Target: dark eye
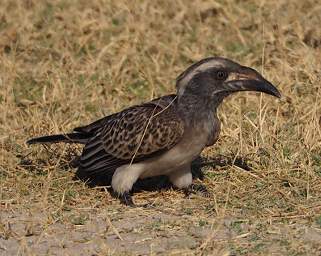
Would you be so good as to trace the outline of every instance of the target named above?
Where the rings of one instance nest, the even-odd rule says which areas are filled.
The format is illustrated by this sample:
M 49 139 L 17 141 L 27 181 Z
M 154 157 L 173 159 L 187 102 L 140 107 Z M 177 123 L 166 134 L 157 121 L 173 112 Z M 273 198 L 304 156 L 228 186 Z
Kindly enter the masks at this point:
M 216 78 L 219 80 L 225 80 L 227 77 L 227 72 L 223 71 L 219 70 L 221 71 L 217 71 L 216 74 Z

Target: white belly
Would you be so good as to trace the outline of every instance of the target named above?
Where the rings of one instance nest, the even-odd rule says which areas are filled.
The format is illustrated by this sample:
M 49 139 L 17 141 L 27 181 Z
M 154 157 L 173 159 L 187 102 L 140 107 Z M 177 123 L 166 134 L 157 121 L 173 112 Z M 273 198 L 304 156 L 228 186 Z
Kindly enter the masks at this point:
M 168 151 L 159 156 L 150 159 L 141 163 L 143 169 L 141 173 L 140 178 L 144 178 L 156 176 L 161 175 L 167 175 L 172 172 L 178 169 L 182 166 L 192 162 L 196 158 L 197 158 L 206 145 L 207 140 L 207 136 L 201 136 L 194 138 L 189 136 L 185 136 L 181 142 Z

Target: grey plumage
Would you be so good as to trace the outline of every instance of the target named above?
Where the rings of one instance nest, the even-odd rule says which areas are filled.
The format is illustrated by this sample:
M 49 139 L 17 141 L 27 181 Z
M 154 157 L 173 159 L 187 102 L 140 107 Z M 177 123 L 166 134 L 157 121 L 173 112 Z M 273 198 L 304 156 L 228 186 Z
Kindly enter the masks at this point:
M 179 188 L 185 189 L 192 185 L 192 177 L 190 169 L 191 162 L 197 157 L 206 146 L 212 145 L 217 141 L 220 131 L 220 122 L 217 116 L 217 108 L 225 98 L 233 92 L 246 90 L 259 91 L 280 97 L 278 90 L 255 70 L 240 65 L 227 59 L 216 57 L 212 57 L 200 61 L 192 65 L 178 77 L 176 82 L 177 94 L 164 96 L 141 105 L 134 106 L 101 119 L 89 125 L 73 129 L 75 133 L 48 136 L 31 139 L 27 143 L 31 144 L 38 143 L 45 143 L 68 142 L 85 144 L 79 163 L 77 176 L 83 180 L 101 179 L 111 184 L 114 191 L 128 204 L 133 204 L 128 193 L 136 180 L 159 175 L 167 175 L 172 183 Z

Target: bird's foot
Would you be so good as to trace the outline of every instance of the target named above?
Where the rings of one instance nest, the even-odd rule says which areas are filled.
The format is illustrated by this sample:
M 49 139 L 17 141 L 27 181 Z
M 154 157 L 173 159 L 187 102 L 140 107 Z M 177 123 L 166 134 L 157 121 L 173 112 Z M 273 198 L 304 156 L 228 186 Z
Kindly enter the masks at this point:
M 131 194 L 129 192 L 125 192 L 121 194 L 117 194 L 117 196 L 122 204 L 123 204 L 130 207 L 136 207 L 136 206 L 133 201 L 132 198 Z
M 199 194 L 204 197 L 210 197 L 211 195 L 209 191 L 207 189 L 205 185 L 199 184 L 191 184 L 190 186 L 185 189 L 184 190 L 185 196 L 187 197 L 191 195 L 192 194 Z
M 152 203 L 146 203 L 138 206 L 146 209 L 155 209 L 156 208 L 154 204 Z
M 133 202 L 131 194 L 129 192 L 125 192 L 121 194 L 113 191 L 111 193 L 114 198 L 118 198 L 120 200 L 121 204 L 123 204 L 130 207 L 134 208 L 139 207 L 147 209 L 151 209 L 156 207 L 155 206 L 153 203 L 148 203 L 140 205 L 137 205 Z

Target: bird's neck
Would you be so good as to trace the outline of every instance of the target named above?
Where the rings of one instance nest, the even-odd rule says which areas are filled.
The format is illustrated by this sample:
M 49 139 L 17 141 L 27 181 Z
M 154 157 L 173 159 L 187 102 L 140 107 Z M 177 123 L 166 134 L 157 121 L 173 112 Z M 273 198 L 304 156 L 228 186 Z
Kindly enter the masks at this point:
M 213 97 L 202 97 L 190 94 L 182 94 L 178 99 L 178 109 L 185 122 L 188 126 L 193 126 L 197 127 L 201 125 L 209 125 L 213 123 L 213 119 L 217 117 L 217 109 L 221 102 L 222 102 L 223 98 L 218 96 L 217 98 Z

